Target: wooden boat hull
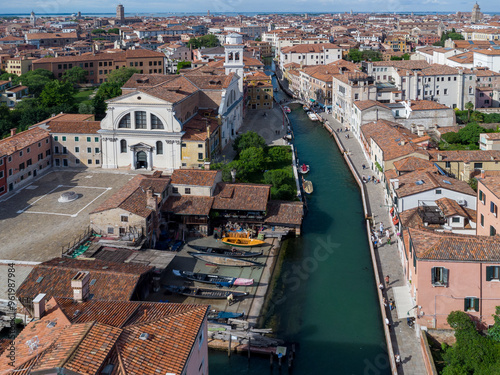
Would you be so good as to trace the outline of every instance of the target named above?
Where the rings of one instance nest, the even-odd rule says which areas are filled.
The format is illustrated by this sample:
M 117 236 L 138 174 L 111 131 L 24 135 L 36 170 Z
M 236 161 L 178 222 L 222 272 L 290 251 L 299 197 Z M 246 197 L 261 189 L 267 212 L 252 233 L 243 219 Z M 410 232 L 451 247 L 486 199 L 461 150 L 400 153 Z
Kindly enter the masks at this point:
M 251 266 L 258 267 L 263 267 L 264 264 L 257 262 L 252 261 L 245 259 L 235 258 L 218 255 L 213 254 L 197 253 L 188 251 L 188 254 L 197 259 L 211 264 L 223 266 L 240 267 L 247 267 Z
M 226 237 L 222 239 L 222 242 L 228 245 L 238 247 L 247 247 L 260 246 L 266 243 L 264 241 L 256 239 L 245 238 L 231 237 Z
M 249 257 L 256 257 L 262 255 L 263 253 L 262 251 L 258 252 L 254 252 L 244 251 L 236 249 L 224 248 L 212 247 L 208 247 L 193 245 L 189 246 L 194 249 L 198 252 L 201 252 L 209 254 L 214 254 L 223 255 L 229 257 L 242 257 L 240 258 Z
M 206 299 L 226 299 L 231 293 L 235 299 L 243 297 L 248 295 L 248 292 L 238 292 L 230 290 L 216 289 L 195 288 L 189 287 L 168 285 L 164 285 L 165 288 L 173 293 L 174 293 L 190 297 Z
M 253 284 L 254 280 L 252 279 L 238 278 L 226 276 L 218 275 L 214 275 L 202 273 L 196 273 L 188 271 L 176 270 L 172 270 L 175 276 L 181 277 L 188 280 L 209 284 L 222 286 L 226 287 L 237 286 L 249 286 Z
M 303 179 L 303 188 L 305 193 L 308 194 L 312 194 L 313 192 L 313 185 L 311 181 Z

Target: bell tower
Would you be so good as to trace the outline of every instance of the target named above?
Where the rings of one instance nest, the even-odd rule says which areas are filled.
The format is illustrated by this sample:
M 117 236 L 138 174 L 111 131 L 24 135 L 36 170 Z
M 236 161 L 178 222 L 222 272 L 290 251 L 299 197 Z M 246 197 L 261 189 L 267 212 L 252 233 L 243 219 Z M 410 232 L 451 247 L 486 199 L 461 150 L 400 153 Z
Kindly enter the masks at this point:
M 226 43 L 224 44 L 225 54 L 225 59 L 224 66 L 226 75 L 233 72 L 237 74 L 239 78 L 238 85 L 241 93 L 243 90 L 244 64 L 243 56 L 244 46 L 242 42 L 242 36 L 239 34 L 234 33 L 226 35 Z

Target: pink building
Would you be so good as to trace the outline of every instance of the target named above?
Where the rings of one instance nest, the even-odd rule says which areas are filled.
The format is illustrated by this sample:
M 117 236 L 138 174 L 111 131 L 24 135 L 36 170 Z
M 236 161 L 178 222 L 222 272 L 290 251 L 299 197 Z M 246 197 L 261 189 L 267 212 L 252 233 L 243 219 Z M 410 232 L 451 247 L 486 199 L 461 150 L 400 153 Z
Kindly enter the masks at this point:
M 500 220 L 498 216 L 498 209 L 500 205 L 500 176 L 496 177 L 478 178 L 477 221 L 477 234 L 484 236 L 495 236 L 500 230 Z
M 0 189 L 0 196 L 24 186 L 36 176 L 47 171 L 51 164 L 51 144 L 49 132 L 40 128 L 34 128 L 16 134 L 16 129 L 12 129 L 10 137 L 0 140 L 0 156 L 5 156 L 4 166 L 7 177 L 5 184 L 4 190 Z
M 482 330 L 494 323 L 492 316 L 495 312 L 495 307 L 500 305 L 500 241 L 497 237 L 475 236 L 469 236 L 435 232 L 429 230 L 409 228 L 403 231 L 405 275 L 409 283 L 412 298 L 416 308 L 417 324 L 430 328 L 445 329 L 451 329 L 446 320 L 450 312 L 458 310 L 467 312 Z

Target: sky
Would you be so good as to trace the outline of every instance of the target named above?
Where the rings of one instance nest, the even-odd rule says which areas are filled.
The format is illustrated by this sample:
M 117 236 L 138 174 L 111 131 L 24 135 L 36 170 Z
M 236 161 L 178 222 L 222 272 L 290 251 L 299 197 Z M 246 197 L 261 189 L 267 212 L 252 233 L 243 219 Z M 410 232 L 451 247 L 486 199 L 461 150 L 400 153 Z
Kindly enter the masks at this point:
M 154 0 L 141 2 L 136 0 L 122 0 L 126 15 L 131 16 L 136 13 L 201 12 L 205 13 L 209 9 L 212 13 L 223 12 L 291 12 L 310 13 L 317 12 L 336 13 L 352 10 L 356 12 L 446 12 L 453 13 L 457 11 L 471 11 L 474 2 L 469 1 L 435 0 L 388 0 L 384 1 L 364 0 L 358 0 L 354 2 L 350 0 L 261 0 L 212 0 L 164 1 Z M 81 11 L 83 16 L 87 13 L 114 13 L 119 2 L 113 3 L 100 0 L 23 0 L 13 1 L 1 0 L 0 14 L 10 13 L 14 14 L 34 12 L 38 15 L 64 13 L 74 13 Z M 500 15 L 500 3 L 496 0 L 479 1 L 482 12 L 496 12 Z

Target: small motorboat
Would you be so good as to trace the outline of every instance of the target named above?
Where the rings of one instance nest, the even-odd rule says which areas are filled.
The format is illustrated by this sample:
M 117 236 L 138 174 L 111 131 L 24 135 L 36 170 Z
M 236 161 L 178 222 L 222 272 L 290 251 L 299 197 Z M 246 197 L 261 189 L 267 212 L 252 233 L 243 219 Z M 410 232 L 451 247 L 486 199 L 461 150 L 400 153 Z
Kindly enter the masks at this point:
M 275 87 L 273 90 L 274 92 L 278 92 L 278 88 Z
M 178 270 L 172 270 L 173 274 L 177 276 L 188 280 L 202 283 L 211 284 L 227 287 L 236 286 L 248 286 L 253 285 L 254 280 L 252 279 L 239 278 L 219 275 L 215 275 L 202 273 L 196 273 L 188 271 Z
M 298 172 L 302 174 L 307 174 L 310 170 L 310 166 L 305 164 L 302 164 L 302 166 L 298 168 Z
M 311 181 L 304 179 L 304 177 L 302 177 L 302 185 L 305 193 L 308 194 L 312 194 L 313 192 L 313 185 Z
M 310 111 L 310 107 L 306 105 L 303 106 L 304 111 L 309 112 Z
M 256 257 L 262 255 L 263 253 L 262 251 L 258 252 L 253 252 L 245 251 L 233 248 L 227 248 L 209 247 L 201 246 L 191 245 L 189 246 L 197 251 L 210 254 L 217 254 L 226 256 L 231 257 Z
M 257 239 L 246 238 L 234 237 L 226 237 L 222 239 L 222 242 L 226 244 L 231 246 L 242 247 L 247 247 L 260 246 L 266 243 L 265 242 L 265 241 Z
M 210 310 L 207 317 L 208 320 L 213 320 L 217 321 L 231 319 L 235 319 L 243 317 L 244 313 L 229 312 L 225 311 Z
M 311 111 L 310 111 L 306 113 L 308 114 L 307 115 L 311 121 L 318 121 L 319 119 L 318 115 L 315 113 Z
M 237 258 L 224 256 L 215 254 L 200 253 L 192 252 L 188 251 L 188 255 L 189 254 L 196 259 L 197 259 L 210 264 L 222 266 L 241 267 L 247 267 L 251 266 L 256 267 L 261 267 L 265 266 L 265 264 L 245 259 L 241 258 Z
M 215 299 L 225 299 L 232 294 L 234 299 L 246 296 L 250 293 L 247 292 L 239 292 L 230 290 L 216 289 L 207 289 L 203 288 L 191 287 L 168 285 L 162 285 L 170 292 L 196 298 Z
M 283 106 L 283 111 L 284 109 L 285 113 L 290 113 L 291 111 L 291 109 L 287 106 Z

